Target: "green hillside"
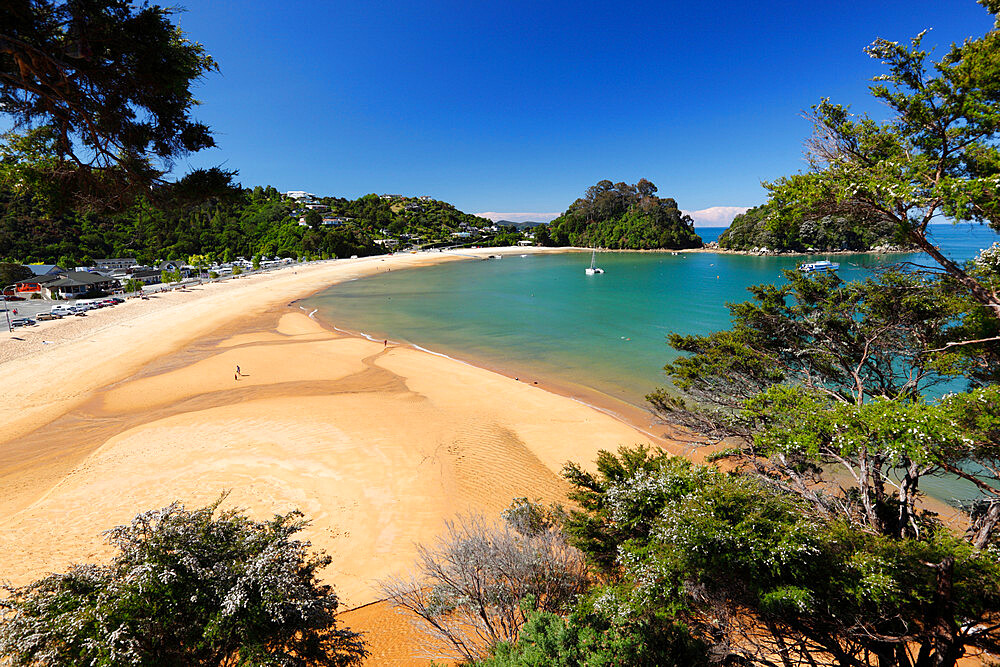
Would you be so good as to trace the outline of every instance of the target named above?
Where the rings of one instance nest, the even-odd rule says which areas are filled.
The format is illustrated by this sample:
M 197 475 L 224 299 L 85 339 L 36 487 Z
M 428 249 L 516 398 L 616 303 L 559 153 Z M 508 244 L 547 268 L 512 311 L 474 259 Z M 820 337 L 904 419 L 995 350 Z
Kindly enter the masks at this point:
M 645 178 L 634 185 L 603 180 L 588 189 L 584 197 L 578 199 L 559 217 L 546 226 L 539 226 L 535 230 L 537 244 L 559 246 L 567 245 L 616 249 L 677 249 L 702 247 L 701 238 L 695 233 L 692 219 L 680 212 L 674 199 L 656 197 L 657 187 Z

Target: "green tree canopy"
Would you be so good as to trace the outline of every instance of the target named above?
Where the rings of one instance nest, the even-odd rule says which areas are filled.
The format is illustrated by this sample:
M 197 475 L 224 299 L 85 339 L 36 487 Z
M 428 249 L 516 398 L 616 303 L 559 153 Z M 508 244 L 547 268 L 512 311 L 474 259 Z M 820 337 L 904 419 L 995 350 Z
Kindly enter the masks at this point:
M 20 281 L 30 278 L 34 275 L 30 268 L 14 263 L 0 262 L 0 289 Z
M 593 595 L 595 609 L 613 609 L 615 617 L 637 623 L 664 613 L 707 645 L 714 661 L 724 664 L 949 667 L 968 652 L 1000 650 L 1000 632 L 991 620 L 1000 609 L 1000 561 L 995 552 L 978 549 L 938 524 L 921 539 L 893 539 L 821 511 L 803 499 L 748 475 L 728 474 L 649 450 L 623 448 L 617 456 L 602 452 L 602 468 L 594 475 L 570 467 L 568 477 L 589 502 L 570 519 L 567 529 L 577 546 L 589 554 L 595 545 L 599 556 L 614 550 L 611 574 L 617 583 Z
M 939 61 L 929 63 L 922 32 L 907 45 L 878 39 L 866 51 L 886 67 L 886 72 L 876 77 L 870 93 L 889 108 L 890 115 L 884 122 L 825 99 L 811 109 L 815 133 L 807 145 L 811 170 L 766 184 L 771 204 L 814 214 L 850 215 L 895 226 L 899 235 L 929 254 L 945 271 L 968 290 L 996 319 L 1000 319 L 1000 294 L 995 287 L 983 283 L 941 252 L 928 237 L 928 225 L 940 215 L 955 222 L 981 222 L 1000 230 L 1000 63 L 1000 29 L 994 29 L 982 37 L 953 45 Z M 1000 4 L 993 0 L 979 0 L 994 16 L 1000 12 Z
M 603 180 L 588 189 L 584 197 L 576 200 L 562 215 L 551 222 L 546 230 L 536 229 L 536 238 L 553 245 L 569 245 L 626 249 L 688 248 L 702 246 L 690 217 L 680 212 L 674 199 L 657 197 L 655 185 L 644 178 L 634 185 Z
M 219 502 L 208 507 L 188 512 L 179 503 L 137 516 L 130 525 L 114 528 L 107 535 L 119 552 L 108 565 L 79 565 L 62 574 L 53 574 L 30 585 L 6 590 L 9 596 L 0 600 L 0 655 L 16 665 L 110 665 L 131 664 L 176 666 L 357 665 L 367 653 L 358 634 L 336 626 L 337 597 L 328 585 L 319 584 L 315 573 L 330 562 L 330 557 L 308 553 L 309 544 L 293 538 L 306 524 L 297 511 L 258 523 L 235 511 L 218 511 Z
M 21 126 L 48 125 L 52 130 L 57 164 L 47 172 L 50 179 L 74 193 L 78 200 L 105 205 L 124 190 L 132 195 L 143 191 L 169 167 L 171 159 L 215 145 L 207 126 L 190 117 L 196 102 L 190 86 L 217 65 L 200 44 L 189 41 L 171 21 L 171 10 L 155 5 L 135 5 L 124 0 L 77 2 L 53 0 L 11 0 L 0 5 L 0 109 Z

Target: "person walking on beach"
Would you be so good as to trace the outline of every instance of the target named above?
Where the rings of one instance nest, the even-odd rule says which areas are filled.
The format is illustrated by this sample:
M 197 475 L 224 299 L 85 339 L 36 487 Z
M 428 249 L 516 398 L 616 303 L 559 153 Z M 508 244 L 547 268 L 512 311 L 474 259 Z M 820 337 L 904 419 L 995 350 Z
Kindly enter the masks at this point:
M 385 339 L 384 342 L 384 348 L 388 347 L 387 346 L 387 339 Z
M 240 366 L 238 365 L 236 365 L 236 375 L 239 376 L 241 375 Z

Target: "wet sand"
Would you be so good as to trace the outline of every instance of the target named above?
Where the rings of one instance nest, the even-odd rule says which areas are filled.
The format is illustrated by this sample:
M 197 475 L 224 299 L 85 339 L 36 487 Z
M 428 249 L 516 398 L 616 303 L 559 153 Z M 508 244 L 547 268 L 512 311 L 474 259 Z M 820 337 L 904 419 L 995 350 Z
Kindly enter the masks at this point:
M 0 421 L 8 425 L 0 436 L 0 580 L 21 584 L 74 563 L 104 559 L 111 553 L 100 534 L 139 513 L 178 500 L 193 508 L 229 492 L 226 507 L 241 507 L 260 519 L 298 507 L 313 521 L 304 536 L 334 558 L 323 577 L 335 586 L 346 609 L 376 602 L 375 580 L 411 567 L 416 542 L 430 540 L 455 513 L 477 511 L 494 516 L 517 496 L 561 502 L 568 487 L 558 474 L 569 459 L 590 465 L 599 450 L 658 440 L 609 414 L 533 384 L 408 347 L 378 343 L 326 329 L 291 302 L 333 283 L 385 270 L 449 260 L 441 255 L 399 255 L 391 257 L 320 263 L 124 304 L 116 312 L 16 334 L 21 340 L 0 340 L 0 372 L 4 376 Z M 386 635 L 380 643 L 377 628 L 399 625 L 376 615 L 391 612 L 378 605 L 344 615 L 372 628 L 372 645 L 399 658 L 407 649 Z

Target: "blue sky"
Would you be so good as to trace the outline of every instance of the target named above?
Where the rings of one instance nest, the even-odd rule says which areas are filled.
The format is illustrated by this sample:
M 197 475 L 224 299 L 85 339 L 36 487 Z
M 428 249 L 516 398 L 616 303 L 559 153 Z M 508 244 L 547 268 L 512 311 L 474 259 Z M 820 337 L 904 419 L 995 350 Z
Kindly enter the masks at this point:
M 925 28 L 933 28 L 925 43 L 942 51 L 953 41 L 983 34 L 993 26 L 992 16 L 972 0 L 924 0 L 860 2 L 584 2 L 274 2 L 189 0 L 178 20 L 190 39 L 201 42 L 220 63 L 220 73 L 208 76 L 194 91 L 202 104 L 195 115 L 213 127 L 219 147 L 182 160 L 176 168 L 219 165 L 239 170 L 243 185 L 271 184 L 282 190 L 301 189 L 320 194 L 356 197 L 370 192 L 430 195 L 473 213 L 522 213 L 521 220 L 558 213 L 598 179 L 633 182 L 645 176 L 686 210 L 752 206 L 765 200 L 760 182 L 803 169 L 802 143 L 810 131 L 802 112 L 825 96 L 877 114 L 881 109 L 867 98 L 867 85 L 880 66 L 862 51 L 877 36 L 903 42 Z

